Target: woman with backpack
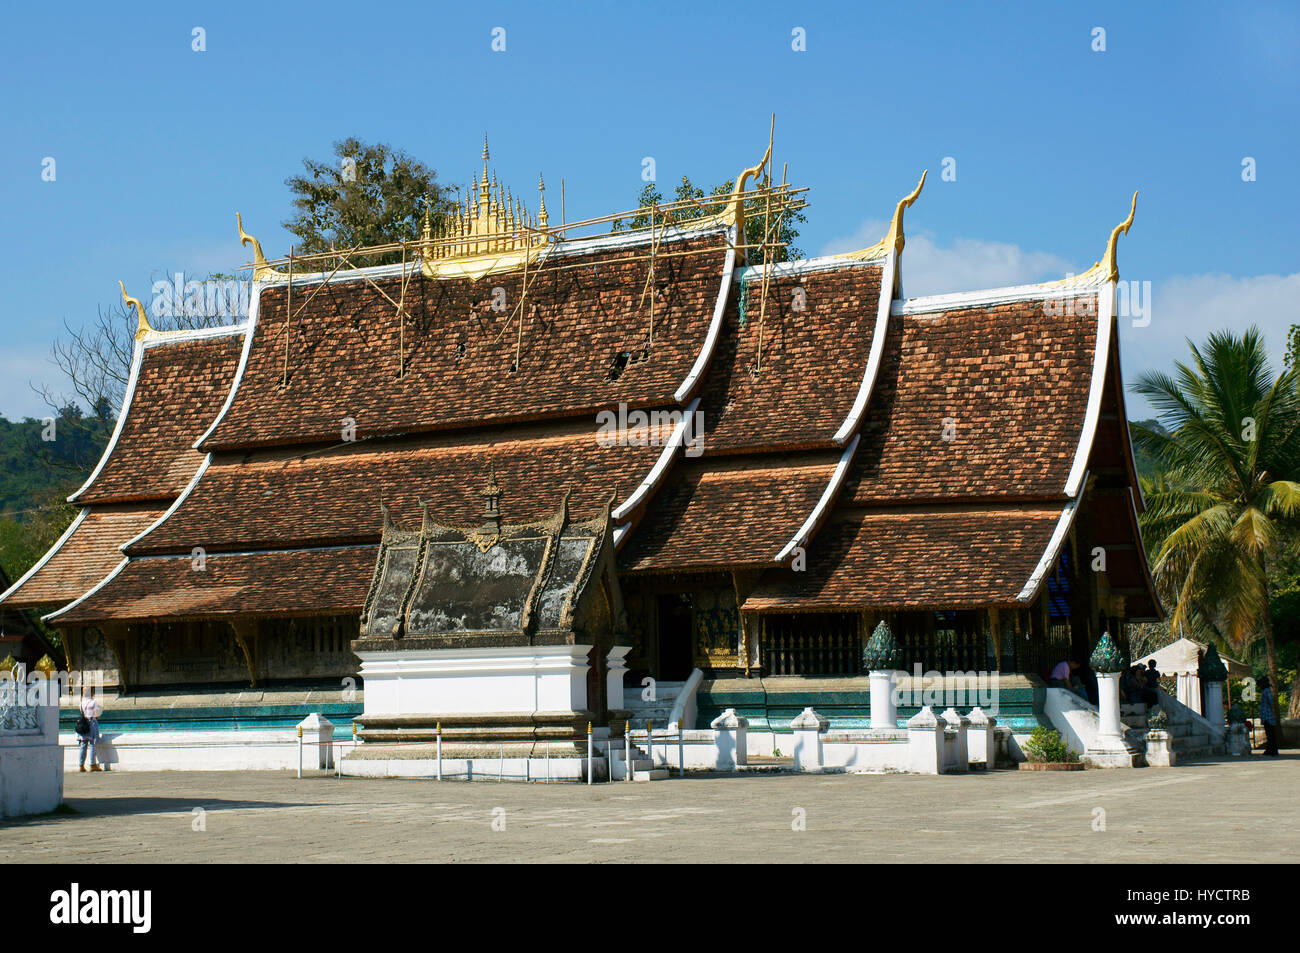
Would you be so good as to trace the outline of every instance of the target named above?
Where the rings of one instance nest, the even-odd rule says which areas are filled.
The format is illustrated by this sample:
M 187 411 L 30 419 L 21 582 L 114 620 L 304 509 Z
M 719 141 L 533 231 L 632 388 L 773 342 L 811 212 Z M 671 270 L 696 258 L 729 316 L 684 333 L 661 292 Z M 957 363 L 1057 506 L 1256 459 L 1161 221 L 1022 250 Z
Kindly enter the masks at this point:
M 91 760 L 90 771 L 94 772 L 102 770 L 96 758 L 99 738 L 99 718 L 103 710 L 102 704 L 95 698 L 95 691 L 92 687 L 88 696 L 83 698 L 80 707 L 80 713 L 75 728 L 79 744 L 79 770 L 84 773 L 87 769 L 85 763 L 88 748 Z

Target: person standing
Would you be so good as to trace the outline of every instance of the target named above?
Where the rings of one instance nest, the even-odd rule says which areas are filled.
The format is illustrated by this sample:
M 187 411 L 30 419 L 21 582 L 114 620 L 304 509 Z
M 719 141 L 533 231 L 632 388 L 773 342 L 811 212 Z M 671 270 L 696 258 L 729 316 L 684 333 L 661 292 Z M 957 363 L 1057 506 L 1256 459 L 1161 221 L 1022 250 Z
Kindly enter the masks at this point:
M 95 696 L 95 689 L 91 688 L 88 696 L 83 697 L 80 707 L 80 715 L 76 727 L 79 744 L 79 770 L 84 773 L 87 769 L 85 764 L 88 748 L 91 762 L 90 771 L 96 772 L 101 770 L 97 757 L 97 748 L 100 736 L 99 727 L 99 718 L 104 708 Z
M 1266 739 L 1264 755 L 1274 757 L 1279 757 L 1278 740 L 1278 722 L 1275 704 L 1275 697 L 1269 676 L 1263 676 L 1258 683 L 1262 690 L 1259 699 L 1259 717 L 1265 731 Z

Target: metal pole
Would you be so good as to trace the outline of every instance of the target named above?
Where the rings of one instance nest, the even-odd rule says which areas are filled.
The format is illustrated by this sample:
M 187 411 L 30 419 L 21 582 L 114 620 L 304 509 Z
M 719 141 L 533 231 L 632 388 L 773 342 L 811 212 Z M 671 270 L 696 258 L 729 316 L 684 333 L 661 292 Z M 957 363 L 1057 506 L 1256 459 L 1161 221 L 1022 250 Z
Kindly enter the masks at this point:
M 647 744 L 647 748 L 649 756 L 651 771 L 655 766 L 655 762 L 652 732 L 652 719 L 646 718 Z
M 297 726 L 298 763 L 297 776 L 301 780 L 303 767 L 303 730 L 301 726 Z
M 593 740 L 592 725 L 589 721 L 587 728 L 587 782 L 589 786 L 593 783 Z
M 608 773 L 608 780 L 613 781 L 612 739 L 607 739 L 606 746 L 606 753 Z
M 437 722 L 436 727 L 437 761 L 437 778 L 439 781 L 443 780 L 442 743 L 442 731 L 440 722 Z
M 678 727 L 679 770 L 679 775 L 684 777 L 684 744 L 682 723 L 679 720 Z
M 546 745 L 547 782 L 552 781 L 551 760 L 551 745 L 549 740 Z
M 630 720 L 625 721 L 625 780 L 629 782 L 633 780 L 633 773 L 631 765 L 631 750 L 630 727 Z
M 499 745 L 499 763 L 498 780 L 503 782 L 504 776 L 504 744 L 502 741 Z

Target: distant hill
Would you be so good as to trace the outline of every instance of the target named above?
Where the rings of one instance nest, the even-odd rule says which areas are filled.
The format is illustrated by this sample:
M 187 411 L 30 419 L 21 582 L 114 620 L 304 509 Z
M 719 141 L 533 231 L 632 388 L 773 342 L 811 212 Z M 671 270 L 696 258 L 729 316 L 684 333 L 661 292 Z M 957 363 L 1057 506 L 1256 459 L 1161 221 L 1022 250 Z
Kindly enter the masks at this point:
M 1134 441 L 1133 447 L 1137 472 L 1140 477 L 1149 477 L 1157 472 L 1159 468 L 1154 458 Z M 1167 435 L 1168 431 L 1155 419 L 1144 420 L 1131 422 L 1131 425 L 1135 423 L 1160 434 Z
M 49 420 L 30 418 L 14 423 L 0 415 L 0 565 L 15 579 L 50 546 L 75 515 L 76 509 L 66 503 L 66 497 L 82 485 L 104 450 L 114 421 L 86 416 L 73 404 Z

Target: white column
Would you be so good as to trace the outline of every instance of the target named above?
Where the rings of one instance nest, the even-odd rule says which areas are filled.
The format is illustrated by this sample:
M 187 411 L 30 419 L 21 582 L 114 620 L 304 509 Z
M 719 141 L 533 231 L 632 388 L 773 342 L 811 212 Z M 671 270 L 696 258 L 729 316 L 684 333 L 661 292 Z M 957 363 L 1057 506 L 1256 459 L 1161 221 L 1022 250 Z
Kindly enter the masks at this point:
M 821 733 L 828 728 L 829 722 L 811 707 L 807 707 L 790 724 L 794 734 L 793 751 L 796 770 L 808 772 L 819 772 L 822 766 Z
M 710 723 L 710 727 L 716 732 L 715 743 L 717 752 L 716 764 L 717 770 L 735 770 L 738 766 L 747 764 L 747 719 L 736 714 L 735 708 L 728 708 Z
M 894 694 L 894 671 L 873 670 L 869 672 L 870 724 L 871 729 L 897 729 L 897 712 Z
M 1216 740 L 1223 740 L 1225 732 L 1223 700 L 1223 681 L 1207 681 L 1205 686 L 1206 692 L 1206 709 L 1204 715 L 1211 725 L 1211 729 L 1215 736 Z
M 1124 737 L 1120 714 L 1119 689 L 1119 673 L 1098 673 L 1099 719 L 1098 741 L 1108 741 L 1121 745 Z
M 912 772 L 924 774 L 942 774 L 944 765 L 944 738 L 945 722 L 937 717 L 930 706 L 924 706 L 918 714 L 912 717 L 907 723 L 909 738 L 910 759 Z
M 631 649 L 631 646 L 621 646 L 615 645 L 607 655 L 606 688 L 606 707 L 611 710 L 624 710 L 624 679 L 627 669 L 625 660 Z

